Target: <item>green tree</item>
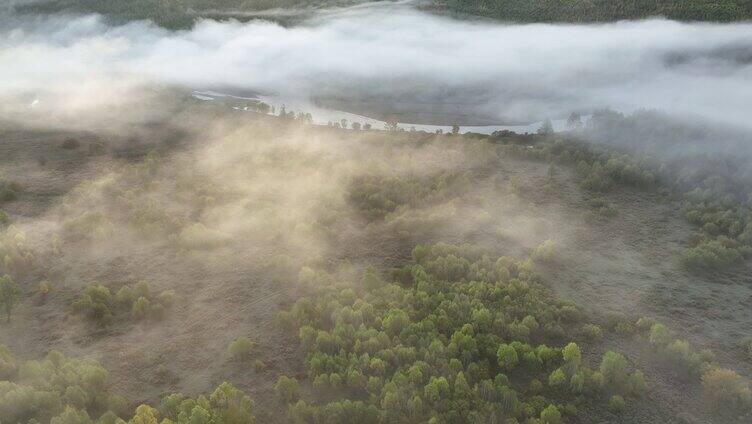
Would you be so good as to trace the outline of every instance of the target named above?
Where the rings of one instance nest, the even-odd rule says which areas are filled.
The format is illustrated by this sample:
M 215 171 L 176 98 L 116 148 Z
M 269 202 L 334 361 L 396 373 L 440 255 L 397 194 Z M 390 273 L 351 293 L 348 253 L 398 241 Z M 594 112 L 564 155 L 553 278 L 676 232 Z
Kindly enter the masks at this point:
M 505 344 L 501 344 L 497 351 L 497 357 L 500 368 L 507 370 L 513 369 L 517 364 L 519 360 L 516 350 L 512 346 Z
M 752 394 L 746 381 L 734 371 L 728 369 L 716 368 L 705 372 L 702 376 L 701 381 L 704 398 L 713 410 L 720 413 L 738 413 L 748 408 L 752 402 Z
M 227 382 L 222 382 L 209 397 L 211 408 L 212 422 L 226 424 L 251 424 L 255 423 L 255 418 L 253 415 L 253 409 L 254 405 L 250 398 L 231 384 Z
M 541 411 L 540 416 L 541 421 L 546 424 L 560 424 L 562 421 L 561 413 L 555 405 L 550 404 L 546 408 Z
M 629 378 L 628 383 L 630 393 L 634 396 L 640 397 L 647 391 L 647 387 L 644 378 L 643 374 L 640 370 L 636 370 Z
M 253 343 L 246 337 L 239 337 L 231 342 L 228 348 L 228 353 L 230 357 L 234 360 L 239 361 L 244 361 L 250 358 L 251 351 L 253 347 Z
M 579 346 L 575 343 L 571 342 L 562 350 L 562 354 L 565 364 L 566 368 L 570 375 L 578 370 L 581 364 L 581 354 Z
M 626 403 L 623 397 L 619 395 L 613 395 L 609 400 L 608 406 L 611 411 L 615 413 L 620 413 L 624 411 L 626 407 Z
M 133 303 L 132 310 L 132 316 L 137 320 L 141 320 L 147 317 L 151 309 L 150 305 L 150 301 L 145 297 L 141 296 Z
M 157 410 L 148 405 L 142 404 L 136 408 L 135 414 L 128 424 L 158 424 L 158 418 L 159 414 Z
M 604 382 L 606 384 L 617 390 L 626 386 L 628 373 L 627 371 L 628 365 L 626 360 L 622 355 L 612 351 L 609 351 L 604 354 L 600 367 L 600 371 L 603 376 Z
M 76 409 L 70 406 L 66 406 L 63 412 L 50 420 L 50 424 L 92 424 L 92 421 L 86 411 Z
M 283 375 L 279 377 L 275 385 L 275 392 L 277 396 L 280 401 L 286 404 L 290 404 L 297 400 L 299 393 L 299 387 L 298 382 L 295 378 L 291 378 Z
M 557 388 L 562 387 L 566 381 L 566 376 L 562 369 L 558 368 L 549 375 L 548 383 L 550 387 Z

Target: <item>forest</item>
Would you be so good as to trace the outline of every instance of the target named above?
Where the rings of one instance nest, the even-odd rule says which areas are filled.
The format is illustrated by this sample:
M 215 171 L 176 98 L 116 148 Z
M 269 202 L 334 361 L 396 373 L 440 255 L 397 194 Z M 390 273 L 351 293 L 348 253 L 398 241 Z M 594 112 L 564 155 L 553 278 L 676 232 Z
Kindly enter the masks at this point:
M 681 21 L 693 21 L 726 22 L 751 19 L 752 15 L 752 4 L 743 0 L 725 0 L 721 1 L 699 0 L 688 1 L 674 0 L 629 0 L 623 1 L 601 0 L 567 0 L 563 1 L 553 0 L 498 0 L 488 1 L 446 0 L 442 2 L 448 10 L 514 22 L 607 22 L 658 17 Z
M 699 0 L 686 1 L 678 0 L 632 0 L 624 1 L 602 0 L 491 0 L 436 0 L 423 5 L 427 9 L 441 14 L 446 11 L 485 17 L 514 22 L 565 22 L 574 23 L 607 22 L 658 17 L 681 21 L 726 22 L 747 20 L 752 18 L 752 6 L 746 0 L 725 0 L 721 1 Z M 217 14 L 246 20 L 242 13 L 272 9 L 321 8 L 357 4 L 352 0 L 310 1 L 306 0 L 167 0 L 44 0 L 16 7 L 22 13 L 57 13 L 62 12 L 99 13 L 118 23 L 136 20 L 148 19 L 165 28 L 178 29 L 190 27 L 197 17 Z

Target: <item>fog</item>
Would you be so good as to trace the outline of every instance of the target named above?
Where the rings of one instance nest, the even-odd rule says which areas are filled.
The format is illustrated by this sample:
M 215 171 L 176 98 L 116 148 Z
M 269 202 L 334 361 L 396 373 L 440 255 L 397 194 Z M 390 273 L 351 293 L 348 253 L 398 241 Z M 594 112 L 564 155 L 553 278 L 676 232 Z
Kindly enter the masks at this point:
M 0 88 L 5 118 L 26 116 L 33 111 L 64 113 L 63 121 L 114 106 L 141 102 L 145 87 L 176 86 L 189 89 L 223 88 L 269 94 L 283 103 L 316 100 L 318 104 L 379 118 L 394 112 L 406 123 L 478 125 L 524 124 L 548 118 L 563 118 L 573 111 L 587 113 L 604 106 L 627 112 L 640 108 L 648 108 L 751 128 L 752 99 L 752 24 L 685 24 L 660 19 L 599 25 L 510 25 L 452 20 L 413 10 L 409 5 L 375 5 L 325 11 L 291 28 L 265 21 L 237 22 L 199 21 L 192 30 L 171 32 L 144 21 L 113 27 L 97 16 L 19 17 L 5 13 L 0 29 Z

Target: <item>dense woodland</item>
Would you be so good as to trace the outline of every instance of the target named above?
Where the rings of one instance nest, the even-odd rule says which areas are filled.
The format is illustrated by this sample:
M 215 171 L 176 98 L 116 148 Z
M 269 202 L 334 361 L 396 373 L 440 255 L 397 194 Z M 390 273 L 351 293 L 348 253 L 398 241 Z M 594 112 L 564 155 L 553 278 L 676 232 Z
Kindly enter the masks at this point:
M 721 1 L 699 0 L 686 1 L 678 0 L 630 0 L 626 1 L 604 0 L 438 0 L 432 8 L 440 11 L 444 9 L 455 12 L 517 22 L 605 22 L 661 16 L 674 20 L 724 22 L 752 19 L 752 5 L 747 0 L 725 0 Z M 275 0 L 169 0 L 45 0 L 18 8 L 21 12 L 36 13 L 54 13 L 62 11 L 103 14 L 117 24 L 133 20 L 149 19 L 161 26 L 174 29 L 190 27 L 197 16 L 227 13 L 283 8 L 334 6 L 353 3 L 346 1 Z
M 629 0 L 623 1 L 607 0 L 482 0 L 447 0 L 442 3 L 450 10 L 509 21 L 525 22 L 609 22 L 618 20 L 639 19 L 659 16 L 682 21 L 700 21 L 723 22 L 750 19 L 752 15 L 752 4 L 744 0 L 724 0 L 720 1 L 702 0 Z

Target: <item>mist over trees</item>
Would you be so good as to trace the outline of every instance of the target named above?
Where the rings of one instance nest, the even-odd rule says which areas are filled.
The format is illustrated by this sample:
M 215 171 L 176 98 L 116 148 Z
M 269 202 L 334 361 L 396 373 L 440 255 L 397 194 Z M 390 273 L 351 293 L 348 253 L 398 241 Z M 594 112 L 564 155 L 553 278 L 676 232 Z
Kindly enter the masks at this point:
M 341 2 L 210 0 L 42 0 L 0 9 L 0 112 L 0 315 L 0 422 L 32 424 L 328 424 L 457 423 L 542 424 L 662 422 L 740 424 L 752 421 L 751 373 L 752 159 L 748 114 L 750 24 L 719 24 L 751 17 L 750 4 L 740 1 L 450 1 L 422 3 Z M 602 25 L 515 25 L 508 22 L 609 22 Z M 611 22 L 659 15 L 698 24 L 653 19 L 637 22 Z M 642 104 L 667 107 L 665 111 L 636 108 Z

